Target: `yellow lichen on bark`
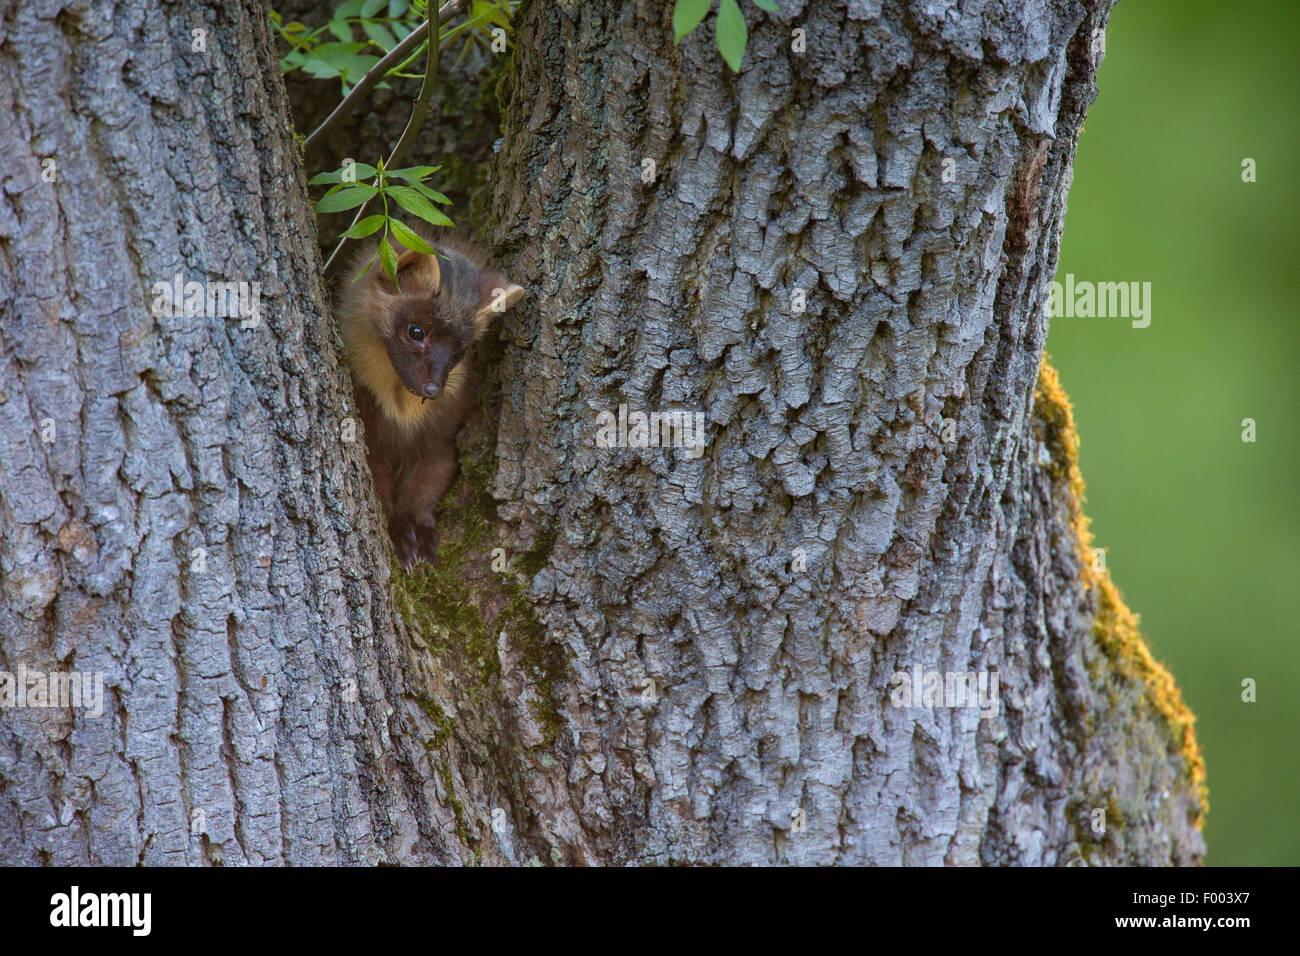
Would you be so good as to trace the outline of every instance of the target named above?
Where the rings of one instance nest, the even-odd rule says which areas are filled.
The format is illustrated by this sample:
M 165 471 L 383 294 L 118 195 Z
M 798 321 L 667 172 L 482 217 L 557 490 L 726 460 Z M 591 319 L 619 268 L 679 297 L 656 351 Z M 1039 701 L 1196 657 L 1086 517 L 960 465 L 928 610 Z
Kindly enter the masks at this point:
M 1194 716 L 1187 707 L 1175 681 L 1167 669 L 1152 656 L 1140 633 L 1138 617 L 1128 608 L 1093 547 L 1089 521 L 1083 511 L 1085 485 L 1078 467 L 1078 438 L 1070 402 L 1045 352 L 1036 385 L 1034 415 L 1046 425 L 1052 478 L 1064 482 L 1069 491 L 1069 510 L 1083 583 L 1096 602 L 1093 634 L 1111 666 L 1123 677 L 1143 682 L 1146 698 L 1167 723 L 1174 742 L 1181 751 L 1189 779 L 1200 808 L 1194 823 L 1201 829 L 1209 806 L 1204 761 L 1194 733 Z

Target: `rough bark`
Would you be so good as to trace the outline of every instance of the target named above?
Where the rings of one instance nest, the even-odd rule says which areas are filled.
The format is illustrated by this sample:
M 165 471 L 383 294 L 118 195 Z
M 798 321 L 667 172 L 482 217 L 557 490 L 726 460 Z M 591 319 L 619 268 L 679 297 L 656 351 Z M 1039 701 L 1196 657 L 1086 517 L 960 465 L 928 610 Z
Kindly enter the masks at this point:
M 7 862 L 963 863 L 1188 862 L 1200 854 L 1198 756 L 1176 691 L 1146 653 L 1109 581 L 1091 570 L 1067 404 L 1039 363 L 1071 160 L 1097 68 L 1092 42 L 1111 4 L 785 3 L 776 17 L 754 10 L 744 72 L 730 75 L 704 29 L 675 48 L 663 2 L 526 3 L 503 89 L 504 144 L 492 164 L 492 230 L 510 275 L 530 288 L 527 308 L 502 320 L 493 392 L 463 441 L 465 478 L 446 505 L 439 567 L 393 579 L 360 446 L 337 438 L 353 407 L 318 277 L 321 262 L 263 12 L 253 1 L 100 11 L 96 5 L 15 4 L 0 22 L 0 112 L 5 202 L 0 208 L 0 666 L 104 672 L 109 703 L 102 717 L 34 709 L 0 711 L 0 860 Z M 148 289 L 179 270 L 189 278 L 260 280 L 267 311 L 258 330 L 222 318 L 154 319 Z M 595 448 L 596 414 L 619 406 L 703 410 L 709 423 L 705 453 Z M 891 706 L 890 677 L 911 668 L 1000 672 L 1000 714 Z M 192 28 L 208 29 L 206 54 L 190 50 Z M 807 52 L 789 50 L 793 26 L 807 30 Z M 58 183 L 40 180 L 45 156 L 58 160 Z M 642 158 L 656 159 L 657 181 L 641 183 Z M 1090 831 L 1092 809 L 1105 809 L 1106 834 Z
M 781 4 L 780 15 L 753 17 L 743 72 L 730 75 L 703 29 L 674 48 L 665 3 L 528 3 L 503 98 L 505 144 L 493 165 L 495 235 L 532 305 L 507 325 L 494 483 L 508 548 L 528 548 L 549 528 L 555 541 L 531 591 L 541 622 L 565 651 L 565 674 L 550 684 L 565 719 L 564 756 L 529 804 L 577 860 L 928 864 L 1186 863 L 1202 853 L 1200 761 L 1176 692 L 1136 639 L 1109 582 L 1092 572 L 1078 512 L 1067 409 L 1049 384 L 1034 399 L 1047 323 L 1041 304 L 1054 272 L 1074 148 L 1093 86 L 1110 2 Z M 624 404 L 643 411 L 679 407 L 708 413 L 708 450 L 696 461 L 671 451 L 596 449 L 596 415 Z M 889 680 L 912 669 L 999 672 L 1002 712 L 986 721 L 965 710 L 892 707 Z M 792 52 L 792 28 L 806 30 L 806 53 Z M 1105 810 L 1105 836 L 1090 828 L 1096 808 Z M 641 181 L 645 158 L 658 164 L 654 183 Z M 792 309 L 795 290 L 806 292 L 807 312 Z
M 0 24 L 0 110 L 4 198 L 0 215 L 0 669 L 103 673 L 105 713 L 97 719 L 77 709 L 8 709 L 0 713 L 0 860 L 6 863 L 319 863 L 446 858 L 437 846 L 454 839 L 454 817 L 436 795 L 417 732 L 404 726 L 402 641 L 388 595 L 388 560 L 360 444 L 339 439 L 346 416 L 356 416 L 319 278 L 315 233 L 262 4 L 248 3 L 10 3 Z M 239 319 L 154 317 L 152 283 L 189 279 L 260 281 L 265 314 L 257 328 L 242 328 Z M 57 162 L 55 182 L 41 179 L 46 158 Z M 207 31 L 197 51 L 192 30 Z

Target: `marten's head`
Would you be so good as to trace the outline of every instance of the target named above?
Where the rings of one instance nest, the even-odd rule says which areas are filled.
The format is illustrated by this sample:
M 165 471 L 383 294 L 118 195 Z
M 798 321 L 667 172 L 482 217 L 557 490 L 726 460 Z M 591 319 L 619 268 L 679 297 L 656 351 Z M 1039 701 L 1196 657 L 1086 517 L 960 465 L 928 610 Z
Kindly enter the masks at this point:
M 494 318 L 520 299 L 524 290 L 456 248 L 438 246 L 436 255 L 405 251 L 398 257 L 396 281 L 377 265 L 345 291 L 341 318 L 355 375 L 374 395 L 386 414 L 401 424 L 416 425 L 428 410 L 424 403 L 455 394 L 465 381 L 460 366 L 471 344 L 485 333 Z

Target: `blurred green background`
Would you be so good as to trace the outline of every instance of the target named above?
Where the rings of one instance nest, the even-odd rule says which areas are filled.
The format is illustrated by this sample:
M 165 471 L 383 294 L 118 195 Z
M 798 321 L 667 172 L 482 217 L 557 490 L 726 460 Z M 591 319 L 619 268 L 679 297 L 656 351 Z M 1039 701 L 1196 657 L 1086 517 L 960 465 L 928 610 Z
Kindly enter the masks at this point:
M 1136 330 L 1123 318 L 1054 318 L 1047 348 L 1074 403 L 1095 545 L 1107 549 L 1107 567 L 1140 621 L 1153 653 L 1172 670 L 1194 714 L 1207 765 L 1211 807 L 1206 826 L 1209 865 L 1300 865 L 1300 647 L 1295 613 L 1300 581 L 1300 523 L 1297 507 L 1300 326 L 1296 305 L 1300 95 L 1295 48 L 1300 32 L 1294 0 L 1231 5 L 1199 0 L 1120 1 L 1111 18 L 1099 88 L 1080 141 L 1057 280 L 1151 281 L 1151 325 Z M 1257 681 L 1257 703 L 1243 703 L 1241 681 Z M 1242 421 L 1255 419 L 1257 443 L 1242 443 Z M 1242 183 L 1242 160 L 1256 160 L 1256 183 Z

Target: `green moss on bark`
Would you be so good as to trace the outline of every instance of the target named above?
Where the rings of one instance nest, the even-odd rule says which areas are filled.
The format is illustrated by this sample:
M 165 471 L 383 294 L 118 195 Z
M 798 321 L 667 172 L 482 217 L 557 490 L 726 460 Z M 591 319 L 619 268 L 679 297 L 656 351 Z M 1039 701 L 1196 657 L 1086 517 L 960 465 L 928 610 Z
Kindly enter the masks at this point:
M 559 531 L 546 526 L 536 534 L 533 546 L 509 562 L 506 572 L 491 571 L 497 503 L 488 491 L 493 471 L 483 455 L 471 454 L 463 458 L 461 475 L 448 494 L 439 513 L 439 538 L 436 564 L 421 564 L 407 574 L 394 567 L 393 579 L 394 601 L 413 633 L 441 663 L 460 660 L 477 679 L 470 692 L 476 703 L 483 703 L 498 684 L 501 676 L 496 636 L 504 631 L 519 649 L 526 676 L 539 692 L 535 712 L 549 744 L 566 725 L 555 686 L 568 670 L 562 647 L 550 641 L 528 595 L 531 579 L 547 565 Z
M 1071 404 L 1045 354 L 1035 392 L 1034 417 L 1044 426 L 1043 440 L 1052 459 L 1046 467 L 1054 481 L 1065 484 L 1082 580 L 1096 611 L 1091 633 L 1109 668 L 1108 674 L 1090 673 L 1095 684 L 1115 678 L 1142 684 L 1144 701 L 1159 715 L 1168 731 L 1170 746 L 1181 753 L 1187 778 L 1199 809 L 1193 823 L 1201 829 L 1209 806 L 1204 761 L 1194 733 L 1194 719 L 1169 671 L 1152 656 L 1140 633 L 1138 617 L 1128 608 L 1093 547 L 1089 522 L 1082 509 L 1085 487 L 1078 466 L 1078 439 Z M 1113 797 L 1108 808 L 1108 819 L 1125 819 Z

